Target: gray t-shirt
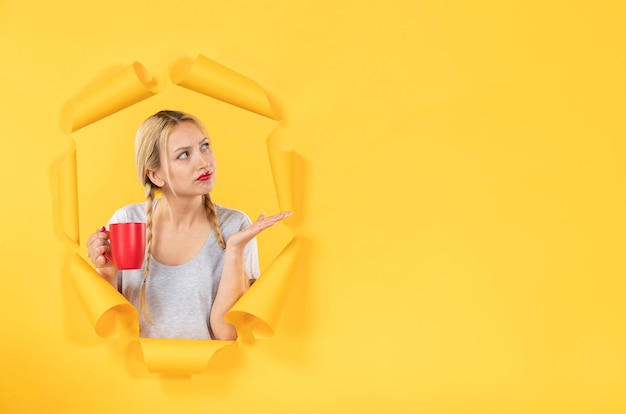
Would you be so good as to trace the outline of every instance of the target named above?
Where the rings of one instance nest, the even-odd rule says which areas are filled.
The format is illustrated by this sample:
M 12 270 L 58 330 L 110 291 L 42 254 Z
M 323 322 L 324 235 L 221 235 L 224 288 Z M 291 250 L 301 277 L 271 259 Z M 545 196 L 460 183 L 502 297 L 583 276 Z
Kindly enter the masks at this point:
M 209 315 L 220 281 L 224 260 L 224 251 L 211 231 L 201 251 L 187 263 L 176 266 L 170 266 L 159 263 L 151 256 L 150 271 L 146 284 L 146 294 L 147 304 L 153 324 L 147 322 L 140 311 L 140 336 L 156 338 L 214 339 L 209 322 Z M 247 215 L 239 210 L 229 209 L 216 204 L 216 209 L 221 231 L 225 241 L 234 233 L 249 226 L 252 222 Z M 118 290 L 138 309 L 145 262 L 140 270 L 118 270 Z M 128 205 L 115 212 L 108 224 L 123 222 L 146 222 L 145 203 Z M 257 242 L 254 238 L 247 245 L 244 251 L 244 261 L 245 271 L 249 278 L 256 279 L 259 275 Z

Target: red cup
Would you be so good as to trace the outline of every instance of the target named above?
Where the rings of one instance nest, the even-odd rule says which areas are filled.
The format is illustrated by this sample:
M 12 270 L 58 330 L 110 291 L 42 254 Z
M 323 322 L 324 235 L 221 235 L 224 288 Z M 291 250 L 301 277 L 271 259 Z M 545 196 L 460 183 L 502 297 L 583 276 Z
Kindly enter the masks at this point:
M 130 222 L 128 223 L 114 223 L 109 226 L 109 230 L 105 232 L 109 235 L 111 255 L 105 253 L 104 255 L 109 261 L 113 263 L 118 270 L 140 269 L 143 263 L 145 252 L 146 236 L 145 222 Z

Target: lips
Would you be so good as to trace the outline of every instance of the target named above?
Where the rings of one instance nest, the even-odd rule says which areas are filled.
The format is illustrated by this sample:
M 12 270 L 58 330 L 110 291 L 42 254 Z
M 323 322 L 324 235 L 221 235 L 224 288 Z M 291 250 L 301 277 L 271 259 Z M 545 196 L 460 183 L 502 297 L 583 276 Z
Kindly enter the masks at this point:
M 204 181 L 208 180 L 212 177 L 212 173 L 208 172 L 202 174 L 196 179 L 199 181 Z

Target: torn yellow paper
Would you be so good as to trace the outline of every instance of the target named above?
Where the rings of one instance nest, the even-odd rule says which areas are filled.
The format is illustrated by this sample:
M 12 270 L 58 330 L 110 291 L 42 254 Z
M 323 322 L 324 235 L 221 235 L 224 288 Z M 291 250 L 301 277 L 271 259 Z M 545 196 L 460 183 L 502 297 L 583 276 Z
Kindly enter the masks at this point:
M 216 351 L 237 342 L 229 341 L 206 341 L 179 339 L 139 338 L 138 313 L 129 301 L 97 274 L 81 255 L 75 254 L 71 260 L 70 267 L 72 285 L 98 335 L 102 337 L 125 337 L 138 342 L 146 365 L 150 373 L 189 374 L 202 372 Z M 254 285 L 235 305 L 225 318 L 236 327 L 240 343 L 247 343 L 257 337 L 268 337 L 273 335 L 279 320 L 299 258 L 300 242 L 293 237 Z M 265 92 L 256 82 L 200 55 L 196 60 L 176 67 L 171 74 L 175 84 L 272 119 L 277 118 Z M 72 132 L 132 105 L 145 105 L 144 99 L 154 93 L 152 77 L 137 63 L 90 87 L 68 106 L 72 110 L 63 114 Z M 57 189 L 58 210 L 66 212 L 57 218 L 62 224 L 63 232 L 68 234 L 74 248 L 79 251 L 78 192 L 76 166 L 77 156 L 75 148 L 59 166 L 59 185 Z M 274 144 L 268 145 L 273 178 L 281 209 L 292 211 L 294 187 L 293 182 L 293 151 Z M 89 140 L 82 145 L 93 145 Z
M 76 253 L 72 258 L 70 264 L 70 270 L 72 283 L 78 297 L 82 304 L 89 319 L 94 326 L 97 334 L 102 337 L 113 337 L 136 336 L 138 332 L 138 315 L 134 306 L 112 286 L 106 281 Z
M 58 231 L 75 243 L 78 243 L 79 237 L 78 214 L 77 179 L 76 152 L 74 147 L 71 152 L 62 160 L 56 166 L 56 174 L 54 174 L 52 182 L 56 205 L 54 210 L 55 224 Z
M 268 151 L 277 197 L 281 211 L 294 211 L 294 202 L 293 198 L 294 192 L 294 152 L 291 150 L 284 150 L 274 147 L 268 141 Z
M 256 113 L 269 118 L 278 120 L 277 116 L 273 110 L 266 93 L 257 82 L 206 57 L 199 55 L 195 61 L 189 60 L 182 60 L 171 69 L 170 76 L 173 82 L 178 85 Z
M 249 290 L 233 307 L 226 316 L 226 320 L 236 327 L 238 333 L 247 341 L 255 337 L 268 337 L 272 336 L 280 318 L 282 308 L 287 296 L 298 262 L 301 244 L 295 237 L 290 242 L 255 283 L 251 286 Z
M 62 129 L 66 132 L 72 132 L 134 104 L 155 94 L 153 90 L 156 85 L 156 81 L 142 64 L 135 62 L 133 64 L 115 72 L 110 76 L 95 83 L 78 95 L 65 106 L 61 116 Z
M 214 340 L 210 341 L 204 340 L 191 340 L 156 338 L 140 338 L 139 341 L 146 366 L 151 373 L 182 375 L 197 374 L 203 372 L 206 368 L 209 361 L 218 350 L 237 343 L 233 341 Z

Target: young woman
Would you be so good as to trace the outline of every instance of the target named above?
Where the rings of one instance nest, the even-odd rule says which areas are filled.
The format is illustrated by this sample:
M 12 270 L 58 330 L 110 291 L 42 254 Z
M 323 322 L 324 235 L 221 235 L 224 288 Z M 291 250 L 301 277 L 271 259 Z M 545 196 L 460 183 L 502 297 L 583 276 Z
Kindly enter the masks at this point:
M 211 201 L 210 193 L 214 188 L 216 176 L 216 161 L 206 129 L 196 117 L 182 112 L 165 110 L 150 117 L 138 129 L 135 146 L 137 170 L 146 194 L 146 203 L 128 205 L 115 212 L 109 223 L 138 221 L 146 223 L 146 258 L 141 270 L 119 270 L 103 256 L 109 249 L 109 239 L 102 227 L 87 240 L 88 256 L 100 274 L 140 310 L 140 336 L 197 339 L 236 339 L 236 329 L 225 321 L 225 314 L 259 275 L 257 248 L 255 235 L 292 214 L 288 212 L 269 217 L 262 214 L 254 223 L 241 211 L 223 207 Z M 162 198 L 155 198 L 155 190 L 161 190 Z

